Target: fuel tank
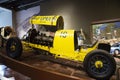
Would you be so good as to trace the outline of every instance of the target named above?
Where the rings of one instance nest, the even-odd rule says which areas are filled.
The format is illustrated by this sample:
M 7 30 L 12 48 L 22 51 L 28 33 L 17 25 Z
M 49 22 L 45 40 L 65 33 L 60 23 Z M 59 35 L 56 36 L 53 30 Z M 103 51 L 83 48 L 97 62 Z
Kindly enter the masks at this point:
M 62 16 L 56 15 L 52 15 L 54 16 L 34 16 L 30 19 L 30 23 L 33 24 L 37 24 L 50 28 L 55 28 L 55 31 L 58 30 L 64 29 L 64 21 Z

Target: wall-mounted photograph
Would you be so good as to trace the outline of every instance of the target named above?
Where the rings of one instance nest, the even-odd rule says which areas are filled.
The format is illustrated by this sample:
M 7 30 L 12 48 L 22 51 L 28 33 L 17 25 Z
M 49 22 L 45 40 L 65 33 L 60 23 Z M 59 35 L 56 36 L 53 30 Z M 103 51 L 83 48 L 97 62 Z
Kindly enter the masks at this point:
M 112 22 L 108 23 L 98 24 L 92 25 L 93 40 L 99 40 L 99 41 L 104 43 L 108 43 L 112 46 L 111 47 L 110 53 L 115 56 L 118 56 L 120 53 L 120 21 L 116 22 Z

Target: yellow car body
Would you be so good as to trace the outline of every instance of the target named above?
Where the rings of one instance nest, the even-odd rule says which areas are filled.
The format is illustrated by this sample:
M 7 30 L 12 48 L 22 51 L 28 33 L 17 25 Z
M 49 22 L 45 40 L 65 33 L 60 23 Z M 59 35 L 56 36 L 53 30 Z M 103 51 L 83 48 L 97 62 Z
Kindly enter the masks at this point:
M 57 21 L 59 17 L 62 17 L 58 15 L 54 16 L 33 16 L 30 20 L 31 25 L 32 24 L 36 24 L 45 25 L 56 26 L 57 25 Z
M 77 36 L 74 30 L 60 30 L 56 31 L 54 38 L 53 45 L 52 47 L 47 46 L 38 44 L 35 44 L 23 41 L 21 42 L 25 45 L 29 45 L 31 47 L 47 51 L 55 55 L 56 59 L 58 57 L 67 59 L 72 60 L 80 61 L 84 61 L 84 58 L 87 54 L 88 53 L 92 51 L 93 50 L 97 49 L 98 42 L 97 44 L 92 47 L 84 47 L 84 45 L 79 47 L 76 45 L 78 45 L 77 42 Z M 76 48 L 77 47 L 79 48 Z

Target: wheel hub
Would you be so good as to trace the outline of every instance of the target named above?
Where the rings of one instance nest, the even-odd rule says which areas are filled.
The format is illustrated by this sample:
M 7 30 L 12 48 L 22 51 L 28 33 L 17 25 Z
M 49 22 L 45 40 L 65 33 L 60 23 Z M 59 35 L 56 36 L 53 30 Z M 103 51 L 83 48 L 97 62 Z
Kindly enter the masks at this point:
M 15 45 L 13 45 L 10 47 L 11 51 L 15 51 Z
M 98 68 L 102 68 L 103 66 L 103 62 L 101 61 L 96 61 L 95 63 L 95 67 Z

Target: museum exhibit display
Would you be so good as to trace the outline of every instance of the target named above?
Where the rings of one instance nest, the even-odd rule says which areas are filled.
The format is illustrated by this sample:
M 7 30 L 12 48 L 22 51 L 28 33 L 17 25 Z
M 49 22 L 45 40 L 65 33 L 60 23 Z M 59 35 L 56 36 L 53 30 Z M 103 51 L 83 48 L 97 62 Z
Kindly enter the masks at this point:
M 107 79 L 111 77 L 114 73 L 116 69 L 116 63 L 113 57 L 109 54 L 110 50 L 110 45 L 108 44 L 103 43 L 99 43 L 99 41 L 96 41 L 94 44 L 90 45 L 85 44 L 78 46 L 78 41 L 77 34 L 75 30 L 66 30 L 62 29 L 63 27 L 64 22 L 62 16 L 33 16 L 30 20 L 31 25 L 32 25 L 30 29 L 28 30 L 27 34 L 22 37 L 24 38 L 20 40 L 18 37 L 12 37 L 7 40 L 6 47 L 6 51 L 8 56 L 15 59 L 19 58 L 22 54 L 22 50 L 24 49 L 23 45 L 26 46 L 33 48 L 35 50 L 40 50 L 41 53 L 40 54 L 44 53 L 46 56 L 49 55 L 54 56 L 54 58 L 62 58 L 70 60 L 78 61 L 83 63 L 84 67 L 84 68 L 88 74 L 89 75 L 94 78 L 99 79 Z M 45 31 L 39 30 L 38 32 L 34 27 L 35 24 L 40 25 L 37 27 L 42 27 L 46 28 Z M 45 27 L 51 27 L 49 28 L 53 29 L 52 31 L 49 31 L 51 30 Z M 57 28 L 53 33 L 53 31 L 57 26 Z
M 10 78 L 14 80 L 41 80 L 39 79 L 48 80 L 104 80 L 119 80 L 120 78 L 120 23 L 120 9 L 119 3 L 120 1 L 116 0 L 112 1 L 113 0 L 98 0 L 100 1 L 92 0 L 66 0 L 62 1 L 56 0 L 1 0 L 0 3 L 0 61 L 1 67 L 5 64 L 4 68 L 0 74 L 0 79 L 4 78 L 9 80 Z M 8 17 L 9 14 L 4 12 L 4 10 L 9 12 L 11 16 Z

